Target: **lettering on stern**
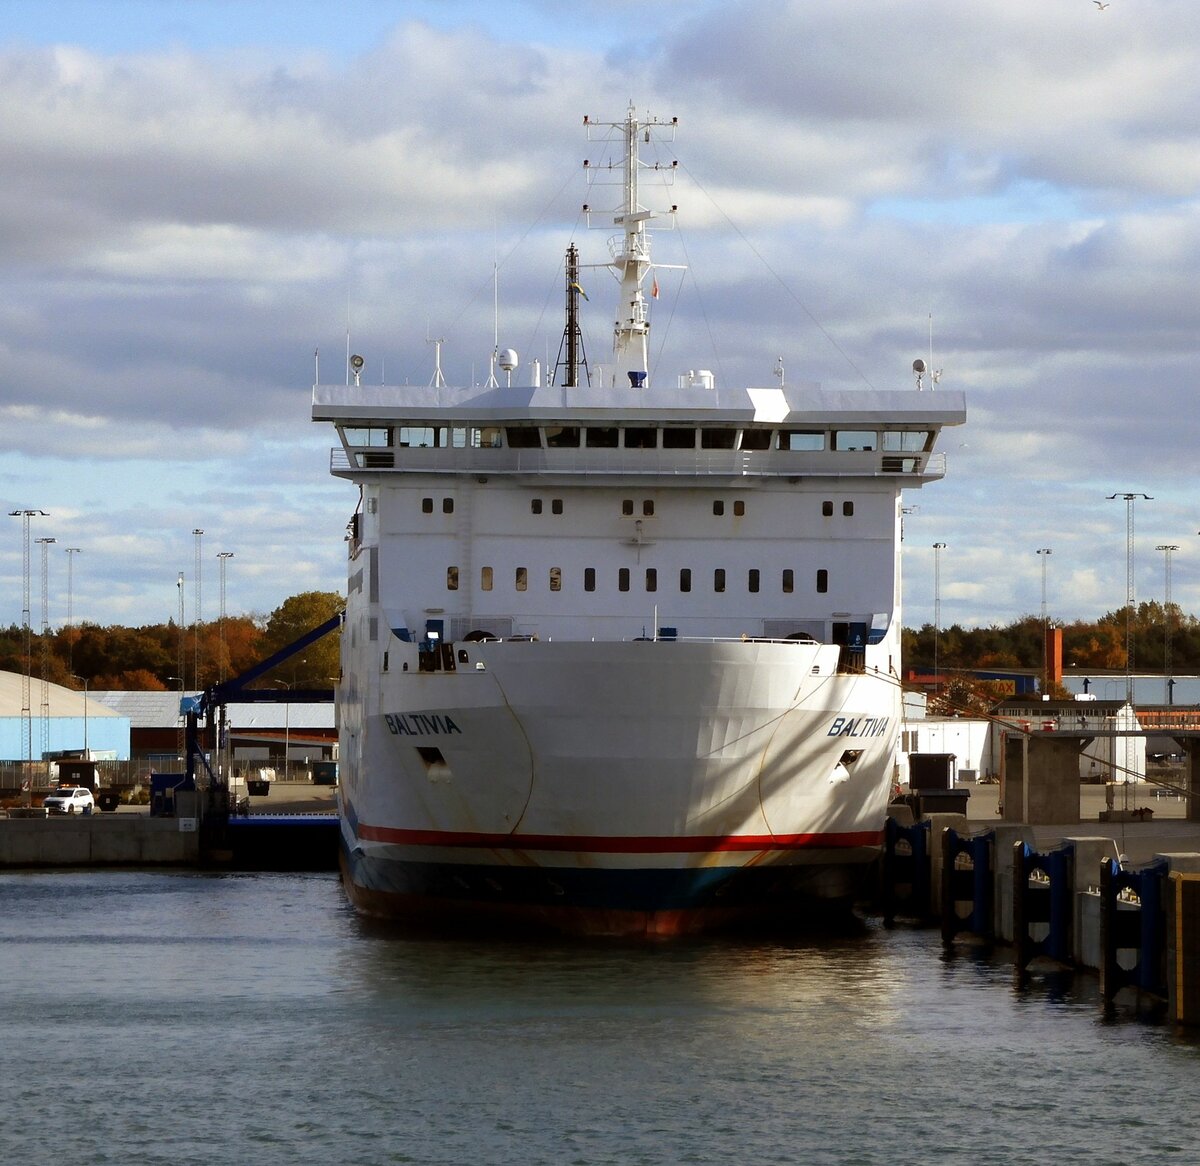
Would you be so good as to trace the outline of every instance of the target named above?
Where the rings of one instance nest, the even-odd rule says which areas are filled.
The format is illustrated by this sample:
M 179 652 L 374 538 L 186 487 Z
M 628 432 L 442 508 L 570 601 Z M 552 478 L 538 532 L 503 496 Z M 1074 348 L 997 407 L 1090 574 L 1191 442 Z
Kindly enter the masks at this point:
M 842 736 L 858 738 L 872 738 L 886 736 L 889 729 L 890 717 L 845 717 L 839 716 L 834 718 L 827 733 L 828 736 Z
M 383 715 L 385 723 L 392 735 L 405 736 L 431 736 L 462 735 L 462 730 L 449 715 L 416 713 L 408 714 L 395 713 Z

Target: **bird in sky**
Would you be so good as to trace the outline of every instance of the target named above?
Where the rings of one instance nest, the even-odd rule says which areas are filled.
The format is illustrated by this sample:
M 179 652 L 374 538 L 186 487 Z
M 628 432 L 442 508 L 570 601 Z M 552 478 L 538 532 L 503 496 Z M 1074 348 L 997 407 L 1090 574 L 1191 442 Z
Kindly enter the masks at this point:
M 1107 9 L 1110 5 L 1110 3 L 1104 2 L 1101 0 L 1092 0 L 1095 4 L 1099 11 L 1103 11 Z

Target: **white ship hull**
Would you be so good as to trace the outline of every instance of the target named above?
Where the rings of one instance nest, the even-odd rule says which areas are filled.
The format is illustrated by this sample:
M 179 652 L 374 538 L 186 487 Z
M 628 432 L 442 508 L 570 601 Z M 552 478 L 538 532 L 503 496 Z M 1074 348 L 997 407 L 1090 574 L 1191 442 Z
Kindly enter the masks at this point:
M 342 764 L 345 875 L 352 898 L 364 911 L 450 922 L 455 917 L 523 922 L 587 934 L 667 935 L 700 931 L 769 913 L 778 922 L 850 898 L 877 852 L 891 777 L 900 692 L 894 676 L 837 673 L 837 649 L 807 642 L 486 643 L 466 645 L 468 660 L 451 673 L 393 672 L 380 676 L 375 698 L 345 713 Z

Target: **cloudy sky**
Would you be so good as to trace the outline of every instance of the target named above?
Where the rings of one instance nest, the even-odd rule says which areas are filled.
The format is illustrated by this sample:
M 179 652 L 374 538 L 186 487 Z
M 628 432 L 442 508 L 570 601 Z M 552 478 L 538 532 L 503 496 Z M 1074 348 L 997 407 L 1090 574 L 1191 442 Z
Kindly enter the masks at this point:
M 677 118 L 679 232 L 658 237 L 655 258 L 690 270 L 662 273 L 652 367 L 661 376 L 711 366 L 723 381 L 770 385 L 779 354 L 790 377 L 837 387 L 910 388 L 912 359 L 931 350 L 945 387 L 967 392 L 969 425 L 947 433 L 948 477 L 908 498 L 905 624 L 933 618 L 933 544 L 941 541 L 941 623 L 1004 623 L 1040 609 L 1043 561 L 1051 616 L 1089 619 L 1125 603 L 1127 504 L 1106 496 L 1136 492 L 1136 596 L 1163 598 L 1166 544 L 1173 544 L 1172 598 L 1200 613 L 1197 385 L 1200 365 L 1200 9 L 1194 0 L 1068 0 L 734 0 L 523 0 L 2 0 L 0 28 L 0 499 L 6 512 L 39 508 L 30 537 L 46 539 L 50 625 L 66 622 L 68 558 L 74 619 L 137 624 L 175 616 L 182 570 L 187 619 L 194 617 L 197 540 L 204 619 L 217 616 L 220 551 L 227 559 L 227 611 L 268 612 L 298 590 L 343 588 L 343 532 L 356 492 L 327 474 L 332 433 L 308 420 L 316 350 L 324 380 L 342 381 L 348 326 L 370 382 L 428 382 L 437 335 L 450 381 L 484 377 L 492 339 L 492 266 L 499 265 L 501 345 L 544 361 L 558 350 L 561 250 L 574 237 L 588 261 L 602 255 L 605 235 L 583 230 L 582 115 L 619 120 L 627 106 Z M 0 624 L 21 622 L 23 521 L 8 517 L 0 539 Z M 592 360 L 606 348 L 607 291 L 584 332 Z M 32 622 L 40 626 L 40 545 L 33 543 Z

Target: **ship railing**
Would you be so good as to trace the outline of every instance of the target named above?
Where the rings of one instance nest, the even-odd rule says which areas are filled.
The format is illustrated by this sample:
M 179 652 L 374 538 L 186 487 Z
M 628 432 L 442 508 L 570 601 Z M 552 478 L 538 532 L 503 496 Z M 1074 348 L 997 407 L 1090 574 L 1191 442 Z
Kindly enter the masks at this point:
M 900 454 L 876 451 L 789 451 L 562 449 L 355 447 L 348 452 L 340 446 L 331 448 L 330 473 L 347 474 L 362 470 L 511 475 L 614 475 L 759 477 L 867 475 L 939 478 L 945 475 L 945 454 Z

